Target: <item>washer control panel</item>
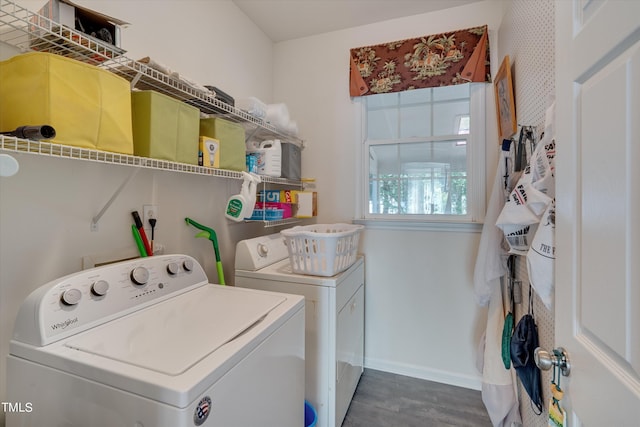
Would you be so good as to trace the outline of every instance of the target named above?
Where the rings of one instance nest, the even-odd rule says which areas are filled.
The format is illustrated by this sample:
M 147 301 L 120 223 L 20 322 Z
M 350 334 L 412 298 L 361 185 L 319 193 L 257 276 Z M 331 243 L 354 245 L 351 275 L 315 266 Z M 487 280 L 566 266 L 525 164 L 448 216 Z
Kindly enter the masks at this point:
M 37 289 L 28 296 L 21 306 L 16 320 L 13 340 L 21 342 L 42 346 L 144 308 L 148 306 L 179 295 L 193 288 L 209 284 L 203 269 L 195 259 L 186 255 L 161 255 L 116 263 L 78 272 L 50 282 Z

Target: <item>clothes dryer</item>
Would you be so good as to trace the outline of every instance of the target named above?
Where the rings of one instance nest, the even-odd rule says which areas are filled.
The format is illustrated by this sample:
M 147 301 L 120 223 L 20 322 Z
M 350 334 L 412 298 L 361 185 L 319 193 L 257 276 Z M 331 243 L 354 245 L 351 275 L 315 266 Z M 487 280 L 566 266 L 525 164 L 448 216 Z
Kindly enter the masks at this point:
M 235 286 L 247 288 L 301 295 L 305 297 L 305 345 L 306 377 L 305 398 L 314 405 L 318 414 L 317 427 L 340 427 L 343 421 L 363 370 L 364 356 L 364 257 L 358 257 L 353 265 L 343 272 L 331 277 L 305 275 L 293 273 L 284 241 L 280 233 L 240 241 L 236 246 L 235 277 Z

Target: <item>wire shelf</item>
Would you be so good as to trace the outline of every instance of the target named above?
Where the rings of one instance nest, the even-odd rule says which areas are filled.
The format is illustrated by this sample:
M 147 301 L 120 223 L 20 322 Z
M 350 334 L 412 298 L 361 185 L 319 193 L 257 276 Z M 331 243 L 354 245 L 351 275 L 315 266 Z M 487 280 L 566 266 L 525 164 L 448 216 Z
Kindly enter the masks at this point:
M 297 137 L 280 132 L 272 125 L 218 100 L 213 92 L 203 90 L 173 76 L 168 75 L 145 64 L 125 57 L 124 50 L 60 24 L 30 11 L 8 0 L 0 0 L 0 42 L 14 46 L 23 52 L 34 51 L 56 54 L 103 68 L 129 81 L 132 89 L 156 91 L 199 108 L 204 113 L 215 115 L 243 125 L 249 138 L 279 139 L 283 142 L 291 143 L 303 148 L 304 142 Z M 49 142 L 28 140 L 0 134 L 0 151 L 5 151 L 136 167 L 234 179 L 243 179 L 242 172 L 211 168 L 189 164 L 72 146 Z M 293 186 L 302 188 L 302 182 L 283 178 L 261 176 L 262 182 Z M 251 221 L 263 223 L 265 228 L 274 227 L 300 222 L 296 217 L 273 221 Z
M 0 150 L 22 153 L 36 154 L 46 156 L 82 160 L 102 163 L 123 165 L 151 169 L 162 170 L 234 179 L 243 179 L 242 172 L 207 167 L 183 163 L 151 158 L 104 151 L 49 142 L 28 140 L 4 135 L 0 135 Z M 261 176 L 263 182 L 301 187 L 303 182 L 267 176 Z
M 243 125 L 249 138 L 278 139 L 286 143 L 291 143 L 303 148 L 304 144 L 300 138 L 280 131 L 272 125 L 245 112 L 216 99 L 214 93 L 203 90 L 171 75 L 167 75 L 141 62 L 130 59 L 123 55 L 126 51 L 85 34 L 63 26 L 56 22 L 32 12 L 8 0 L 0 0 L 0 41 L 16 47 L 25 52 L 31 50 L 56 54 L 101 67 L 122 77 L 131 83 L 131 89 L 154 90 L 197 107 L 204 113 L 218 116 Z
M 301 222 L 302 220 L 298 218 L 286 218 L 288 219 L 274 220 L 245 220 L 245 222 L 260 222 L 264 224 L 264 228 L 269 228 L 281 226 L 289 225 Z
M 91 36 L 63 26 L 58 23 L 22 7 L 8 0 L 0 0 L 0 41 L 16 47 L 25 52 L 31 50 L 56 54 L 94 65 L 99 65 L 104 62 L 123 55 L 126 51 L 118 47 L 106 43 Z
M 242 124 L 250 137 L 269 139 L 277 138 L 284 142 L 291 143 L 303 148 L 303 141 L 294 136 L 285 134 L 277 130 L 274 126 L 243 111 L 218 100 L 213 92 L 203 90 L 184 81 L 155 69 L 141 62 L 132 60 L 122 56 L 100 64 L 101 67 L 129 81 L 132 88 L 143 90 L 153 90 L 194 106 L 204 113 L 214 115 L 230 121 Z

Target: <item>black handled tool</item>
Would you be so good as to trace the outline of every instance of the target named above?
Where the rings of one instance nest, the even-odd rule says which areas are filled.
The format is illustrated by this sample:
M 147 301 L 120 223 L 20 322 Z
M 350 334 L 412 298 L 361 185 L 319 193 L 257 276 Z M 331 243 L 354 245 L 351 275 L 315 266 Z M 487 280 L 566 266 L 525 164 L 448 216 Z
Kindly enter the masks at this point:
M 52 126 L 46 125 L 41 125 L 39 126 L 21 126 L 17 128 L 13 131 L 5 132 L 0 132 L 0 134 L 25 139 L 36 140 L 49 139 L 53 139 L 56 135 L 56 131 Z

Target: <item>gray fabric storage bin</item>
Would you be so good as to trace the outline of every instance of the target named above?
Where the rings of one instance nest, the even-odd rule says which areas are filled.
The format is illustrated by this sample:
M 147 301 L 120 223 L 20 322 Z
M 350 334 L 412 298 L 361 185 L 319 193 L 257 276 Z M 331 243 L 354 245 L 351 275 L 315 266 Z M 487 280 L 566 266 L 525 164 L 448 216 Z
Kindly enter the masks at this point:
M 282 152 L 281 165 L 281 177 L 294 180 L 301 180 L 301 147 L 292 143 L 288 143 L 283 141 L 281 145 Z

